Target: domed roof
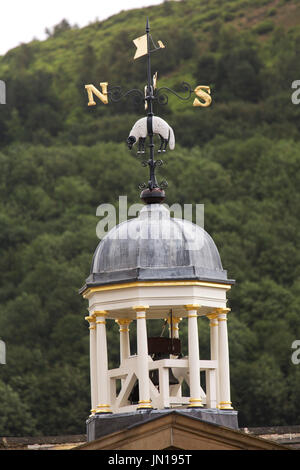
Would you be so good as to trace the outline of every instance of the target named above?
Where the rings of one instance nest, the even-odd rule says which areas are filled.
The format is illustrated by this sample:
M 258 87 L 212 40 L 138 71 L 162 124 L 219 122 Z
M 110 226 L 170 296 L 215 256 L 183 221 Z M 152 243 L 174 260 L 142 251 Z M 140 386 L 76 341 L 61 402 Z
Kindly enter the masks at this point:
M 203 228 L 184 219 L 170 217 L 170 212 L 166 207 L 160 204 L 147 204 L 140 212 L 138 217 L 121 223 L 112 229 L 101 241 L 95 251 L 91 267 L 90 275 L 86 281 L 86 287 L 107 284 L 137 281 L 172 280 L 187 280 L 192 279 L 228 283 L 234 282 L 227 279 L 227 271 L 223 270 L 219 252 L 212 238 Z

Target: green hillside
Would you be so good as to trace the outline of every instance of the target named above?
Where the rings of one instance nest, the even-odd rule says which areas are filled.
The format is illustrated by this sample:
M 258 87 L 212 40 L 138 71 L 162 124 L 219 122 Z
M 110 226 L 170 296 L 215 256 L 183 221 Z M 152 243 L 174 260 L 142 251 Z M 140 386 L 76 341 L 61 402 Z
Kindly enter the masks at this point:
M 292 103 L 292 82 L 300 79 L 300 6 L 297 1 L 235 0 L 182 0 L 142 9 L 127 11 L 80 29 L 63 21 L 48 32 L 48 39 L 21 45 L 0 58 L 0 79 L 7 81 L 7 105 L 0 107 L 0 257 L 0 337 L 7 345 L 7 364 L 0 367 L 0 436 L 47 435 L 85 432 L 85 422 L 90 410 L 88 325 L 85 319 L 87 303 L 77 294 L 88 274 L 93 252 L 98 242 L 96 209 L 102 203 L 118 204 L 119 195 L 127 195 L 129 204 L 139 202 L 138 184 L 147 180 L 147 171 L 126 147 L 126 140 L 132 124 L 145 113 L 142 105 L 135 105 L 131 100 L 88 107 L 84 84 L 108 81 L 111 86 L 120 85 L 124 91 L 134 88 L 143 89 L 146 82 L 145 59 L 133 60 L 135 48 L 131 40 L 143 34 L 147 15 L 154 40 L 162 40 L 166 47 L 152 55 L 153 71 L 158 70 L 158 86 L 167 86 L 182 94 L 181 83 L 211 86 L 213 101 L 211 108 L 196 108 L 170 94 L 168 105 L 155 107 L 155 113 L 165 118 L 175 131 L 177 149 L 166 154 L 166 164 L 159 171 L 159 176 L 168 180 L 167 203 L 205 204 L 205 229 L 214 238 L 229 276 L 237 281 L 230 293 L 229 339 L 230 343 L 232 400 L 239 413 L 239 426 L 300 425 L 300 366 L 291 362 L 293 340 L 300 340 L 299 221 L 300 106 Z M 119 335 L 117 326 L 111 321 L 108 328 L 110 364 L 117 364 Z M 209 356 L 209 323 L 200 319 L 200 352 L 204 360 Z

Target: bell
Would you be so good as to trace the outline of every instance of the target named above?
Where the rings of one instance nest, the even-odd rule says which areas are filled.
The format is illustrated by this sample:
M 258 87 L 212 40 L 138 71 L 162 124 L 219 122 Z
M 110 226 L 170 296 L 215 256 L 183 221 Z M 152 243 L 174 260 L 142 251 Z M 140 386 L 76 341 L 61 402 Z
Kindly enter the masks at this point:
M 179 382 L 177 378 L 173 375 L 172 369 L 169 369 L 169 385 L 175 385 L 179 384 Z
M 149 375 L 151 380 L 155 386 L 159 386 L 159 373 L 157 369 L 156 370 L 150 371 L 150 373 Z M 180 383 L 174 375 L 171 369 L 169 369 L 169 385 L 176 385 Z

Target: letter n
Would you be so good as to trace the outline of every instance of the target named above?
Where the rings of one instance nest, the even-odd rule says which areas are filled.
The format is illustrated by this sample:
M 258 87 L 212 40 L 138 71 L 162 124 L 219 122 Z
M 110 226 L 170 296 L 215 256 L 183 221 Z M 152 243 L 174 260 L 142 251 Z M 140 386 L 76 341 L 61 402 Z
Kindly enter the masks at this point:
M 102 92 L 99 91 L 95 86 L 91 84 L 85 85 L 85 89 L 87 90 L 88 96 L 88 106 L 94 106 L 97 104 L 96 103 L 93 98 L 93 95 L 97 96 L 104 104 L 108 104 L 107 88 L 108 84 L 107 82 L 101 82 L 100 84 Z

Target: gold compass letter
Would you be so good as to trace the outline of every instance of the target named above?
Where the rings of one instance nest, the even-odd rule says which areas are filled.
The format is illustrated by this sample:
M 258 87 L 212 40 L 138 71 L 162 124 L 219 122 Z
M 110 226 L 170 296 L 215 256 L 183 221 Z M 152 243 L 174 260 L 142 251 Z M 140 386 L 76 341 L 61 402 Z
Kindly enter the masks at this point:
M 212 99 L 210 95 L 211 91 L 209 86 L 197 86 L 194 91 L 197 97 L 201 98 L 202 101 L 201 101 L 197 98 L 194 99 L 193 106 L 196 106 L 207 107 L 211 104 L 212 100 Z
M 97 96 L 104 104 L 108 104 L 108 100 L 107 91 L 108 82 L 101 82 L 100 84 L 102 92 L 99 91 L 95 86 L 91 84 L 85 85 L 85 89 L 87 90 L 88 98 L 88 106 L 94 106 L 97 104 L 94 100 L 93 95 Z

